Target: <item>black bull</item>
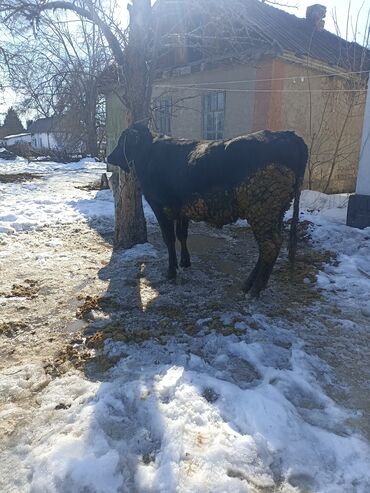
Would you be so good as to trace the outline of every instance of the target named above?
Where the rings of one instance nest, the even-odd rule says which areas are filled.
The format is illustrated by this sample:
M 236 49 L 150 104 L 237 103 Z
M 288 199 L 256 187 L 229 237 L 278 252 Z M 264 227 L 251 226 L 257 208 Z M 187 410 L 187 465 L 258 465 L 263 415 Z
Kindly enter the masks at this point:
M 147 127 L 136 123 L 123 132 L 114 151 L 108 157 L 108 163 L 119 166 L 128 173 L 134 165 L 145 198 L 155 213 L 168 249 L 169 259 L 168 278 L 175 278 L 178 266 L 175 245 L 176 235 L 181 244 L 181 256 L 180 267 L 190 267 L 190 257 L 187 247 L 188 226 L 189 220 L 204 221 L 218 227 L 235 222 L 238 218 L 247 219 L 252 229 L 259 248 L 259 259 L 244 285 L 245 291 L 257 296 L 266 286 L 282 244 L 282 224 L 284 215 L 294 198 L 294 209 L 290 237 L 289 257 L 293 261 L 296 247 L 296 230 L 299 212 L 299 197 L 308 157 L 307 147 L 303 140 L 293 132 L 284 131 L 280 132 L 264 131 L 223 141 L 193 141 L 152 134 Z

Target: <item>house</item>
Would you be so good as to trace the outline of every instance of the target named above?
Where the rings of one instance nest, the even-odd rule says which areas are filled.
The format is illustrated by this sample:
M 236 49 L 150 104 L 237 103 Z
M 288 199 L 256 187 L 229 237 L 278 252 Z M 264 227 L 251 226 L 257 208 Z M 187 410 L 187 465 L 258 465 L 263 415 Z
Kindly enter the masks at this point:
M 41 118 L 30 123 L 25 134 L 23 133 L 4 137 L 4 142 L 6 146 L 9 146 L 20 143 L 26 143 L 31 144 L 32 148 L 43 151 L 48 150 L 66 150 L 74 152 L 80 152 L 82 147 L 80 139 L 72 136 L 68 129 L 67 119 L 63 116 L 53 116 L 49 117 Z
M 3 138 L 4 144 L 7 147 L 17 144 L 23 143 L 30 144 L 31 142 L 31 134 L 29 133 L 19 133 L 21 134 L 9 135 L 8 135 Z
M 258 0 L 220 0 L 213 2 L 202 0 L 157 0 L 154 11 L 160 20 L 161 45 L 154 84 L 152 102 L 155 116 L 154 125 L 160 132 L 191 139 L 225 139 L 263 129 L 280 130 L 294 130 L 305 139 L 311 151 L 305 186 L 325 192 L 345 192 L 354 190 L 357 172 L 368 72 L 370 65 L 370 52 L 358 44 L 348 42 L 324 29 L 325 7 L 317 4 L 309 7 L 305 18 L 300 18 Z M 106 93 L 108 153 L 113 148 L 122 129 L 126 126 L 125 111 L 120 98 L 120 86 L 112 84 Z
M 62 128 L 61 123 L 61 117 L 53 116 L 38 119 L 31 123 L 27 129 L 31 136 L 31 143 L 33 148 L 38 149 L 54 149 L 61 150 L 63 147 L 63 139 L 65 132 Z
M 5 145 L 5 138 L 4 140 L 5 134 L 6 133 L 3 129 L 1 125 L 0 126 L 0 147 L 6 146 Z

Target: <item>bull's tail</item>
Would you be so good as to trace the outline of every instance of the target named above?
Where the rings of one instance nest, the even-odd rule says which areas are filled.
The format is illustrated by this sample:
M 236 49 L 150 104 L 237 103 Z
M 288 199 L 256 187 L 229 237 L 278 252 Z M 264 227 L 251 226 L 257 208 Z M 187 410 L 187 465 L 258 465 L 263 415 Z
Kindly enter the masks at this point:
M 290 232 L 289 245 L 289 252 L 288 256 L 292 266 L 294 265 L 297 247 L 297 229 L 299 221 L 299 206 L 302 186 L 303 184 L 303 180 L 308 160 L 308 149 L 305 143 L 302 138 L 298 137 L 298 141 L 297 141 L 299 149 L 298 154 L 298 172 L 296 175 L 294 190 L 294 196 L 293 213 Z
M 288 256 L 290 261 L 293 266 L 296 254 L 297 246 L 297 228 L 299 221 L 299 207 L 300 197 L 301 193 L 302 179 L 297 177 L 295 187 L 294 199 L 293 208 L 293 214 L 291 224 L 289 242 L 289 247 L 288 245 L 289 252 Z

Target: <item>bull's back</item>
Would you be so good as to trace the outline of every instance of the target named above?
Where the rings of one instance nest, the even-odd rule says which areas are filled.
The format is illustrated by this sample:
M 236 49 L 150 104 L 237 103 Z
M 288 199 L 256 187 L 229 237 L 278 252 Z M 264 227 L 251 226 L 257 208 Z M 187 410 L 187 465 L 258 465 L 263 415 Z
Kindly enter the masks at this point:
M 262 131 L 253 134 L 242 136 L 226 141 L 199 144 L 190 155 L 189 163 L 185 172 L 185 180 L 188 186 L 184 188 L 200 195 L 214 191 L 218 188 L 225 189 L 231 189 L 245 183 L 257 173 L 273 163 L 291 170 L 297 178 L 303 178 L 307 161 L 307 147 L 302 139 L 293 132 L 285 131 L 280 132 Z
M 245 169 L 244 181 L 251 177 L 257 172 L 274 163 L 291 170 L 298 177 L 303 177 L 307 161 L 308 154 L 307 147 L 302 138 L 290 131 L 282 131 L 276 132 L 266 130 L 235 138 L 227 142 L 225 146 L 225 160 L 237 163 L 236 166 Z

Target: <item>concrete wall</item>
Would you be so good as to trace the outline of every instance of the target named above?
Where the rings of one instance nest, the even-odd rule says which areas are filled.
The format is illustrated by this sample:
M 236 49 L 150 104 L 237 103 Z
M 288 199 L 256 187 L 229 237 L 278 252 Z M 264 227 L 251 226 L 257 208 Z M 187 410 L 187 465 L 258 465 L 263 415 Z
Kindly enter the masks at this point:
M 156 81 L 153 91 L 153 107 L 156 107 L 156 99 L 160 97 L 171 97 L 172 101 L 171 134 L 175 137 L 193 139 L 203 139 L 203 119 L 202 96 L 212 90 L 216 91 L 228 89 L 233 89 L 229 92 L 225 92 L 225 112 L 224 137 L 228 138 L 251 132 L 253 127 L 254 111 L 254 84 L 256 68 L 243 65 L 235 67 L 229 66 Z M 113 150 L 123 129 L 127 127 L 126 110 L 116 90 L 106 94 L 106 109 L 107 155 Z M 204 89 L 193 89 L 184 87 L 193 84 L 204 84 Z M 252 80 L 251 84 L 247 82 L 231 84 L 227 82 Z M 248 92 L 237 92 L 238 88 Z

